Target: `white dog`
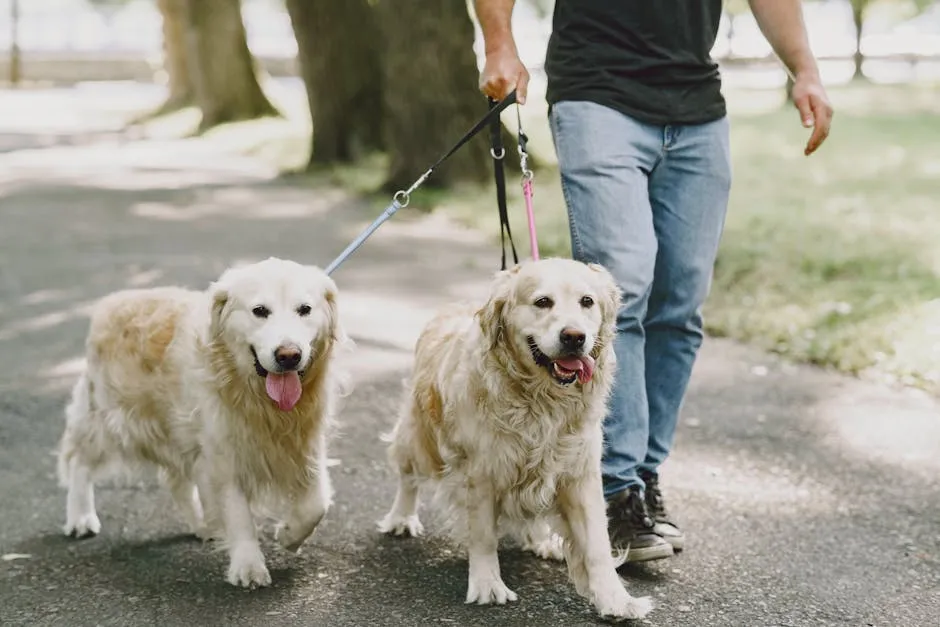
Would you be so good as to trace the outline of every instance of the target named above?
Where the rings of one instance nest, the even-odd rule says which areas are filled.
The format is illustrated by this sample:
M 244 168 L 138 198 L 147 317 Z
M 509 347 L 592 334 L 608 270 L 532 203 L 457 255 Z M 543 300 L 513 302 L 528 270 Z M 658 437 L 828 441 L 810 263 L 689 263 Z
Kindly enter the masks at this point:
M 257 537 L 255 513 L 273 514 L 287 522 L 277 531 L 280 544 L 295 552 L 312 533 L 331 505 L 332 491 L 327 469 L 326 436 L 339 388 L 333 360 L 335 346 L 346 339 L 338 320 L 337 287 L 320 269 L 270 257 L 262 262 L 229 269 L 205 292 L 168 287 L 117 292 L 102 299 L 93 314 L 86 346 L 87 369 L 74 387 L 59 451 L 59 475 L 68 490 L 65 534 L 79 538 L 101 531 L 94 503 L 94 483 L 112 470 L 157 467 L 188 524 L 198 536 L 222 540 L 229 553 L 228 582 L 239 587 L 267 586 L 271 581 Z
M 613 343 L 620 293 L 608 272 L 601 267 L 558 258 L 525 263 L 498 274 L 484 307 L 459 306 L 441 312 L 424 330 L 416 346 L 414 371 L 401 415 L 389 437 L 391 462 L 400 475 L 393 507 L 378 527 L 385 533 L 417 536 L 424 532 L 418 517 L 418 490 L 423 481 L 433 481 L 456 536 L 468 551 L 469 572 L 466 602 L 503 604 L 518 597 L 501 579 L 497 551 L 498 541 L 504 530 L 514 535 L 524 547 L 543 557 L 567 559 L 568 572 L 579 593 L 591 600 L 601 615 L 619 618 L 643 618 L 653 607 L 649 597 L 632 598 L 618 576 L 608 536 L 606 511 L 601 482 L 602 424 L 615 370 Z

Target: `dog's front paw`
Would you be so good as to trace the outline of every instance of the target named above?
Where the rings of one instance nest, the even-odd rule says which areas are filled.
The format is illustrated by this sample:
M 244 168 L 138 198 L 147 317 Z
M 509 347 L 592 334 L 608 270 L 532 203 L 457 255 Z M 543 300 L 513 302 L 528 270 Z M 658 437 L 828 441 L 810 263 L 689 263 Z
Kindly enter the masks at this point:
M 275 537 L 277 541 L 284 550 L 293 553 L 297 553 L 310 534 L 298 532 L 296 527 L 289 524 L 285 524 L 277 529 Z
M 649 597 L 633 597 L 621 586 L 595 594 L 594 603 L 599 614 L 603 617 L 618 619 L 629 619 L 633 620 L 645 618 L 654 608 L 653 600 Z
M 417 515 L 401 516 L 389 513 L 378 525 L 379 530 L 383 533 L 398 536 L 403 536 L 418 537 L 424 534 L 424 528 Z
M 220 532 L 205 524 L 202 524 L 192 528 L 191 533 L 198 539 L 204 542 L 212 541 L 218 539 L 220 535 Z
M 270 586 L 271 578 L 263 557 L 259 549 L 235 550 L 232 556 L 227 575 L 227 582 L 238 587 L 252 588 Z
M 62 532 L 67 536 L 79 539 L 94 536 L 100 533 L 101 527 L 100 521 L 96 513 L 92 512 L 78 516 L 69 516 Z
M 497 604 L 502 605 L 509 601 L 516 601 L 517 597 L 516 593 L 507 587 L 503 581 L 497 576 L 486 576 L 484 577 L 470 577 L 469 582 L 466 599 L 466 603 L 476 603 L 481 605 L 488 604 Z

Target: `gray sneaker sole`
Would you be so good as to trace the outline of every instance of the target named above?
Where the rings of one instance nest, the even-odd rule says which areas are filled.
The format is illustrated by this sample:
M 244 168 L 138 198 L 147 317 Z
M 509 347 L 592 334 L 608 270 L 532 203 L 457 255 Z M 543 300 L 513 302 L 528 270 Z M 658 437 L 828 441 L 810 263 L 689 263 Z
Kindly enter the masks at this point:
M 674 551 L 675 552 L 680 552 L 684 550 L 684 537 L 680 536 L 663 536 L 663 538 L 666 542 L 670 544 Z
M 684 548 L 684 535 L 671 525 L 667 525 L 657 524 L 654 531 L 667 542 L 671 545 L 675 552 L 681 552 Z
M 626 563 L 633 563 L 650 561 L 672 557 L 675 551 L 670 543 L 663 543 L 648 547 L 636 548 L 631 548 L 628 550 Z

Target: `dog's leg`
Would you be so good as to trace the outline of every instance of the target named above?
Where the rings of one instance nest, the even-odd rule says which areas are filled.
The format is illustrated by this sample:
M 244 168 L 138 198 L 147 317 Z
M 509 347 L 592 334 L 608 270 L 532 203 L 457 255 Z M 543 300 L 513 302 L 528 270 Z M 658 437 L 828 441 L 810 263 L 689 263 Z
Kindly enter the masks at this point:
M 652 600 L 648 597 L 633 598 L 626 590 L 617 572 L 608 536 L 606 512 L 599 469 L 581 481 L 567 481 L 559 487 L 558 501 L 565 538 L 566 557 L 570 576 L 580 594 L 590 599 L 601 616 L 635 619 L 644 618 L 653 608 Z
M 259 544 L 254 521 L 247 498 L 243 491 L 233 483 L 229 483 L 221 492 L 223 521 L 230 562 L 226 580 L 233 585 L 243 587 L 269 586 L 271 582 L 271 577 L 266 567 L 264 557 Z
M 406 536 L 418 537 L 422 535 L 424 530 L 418 515 L 418 479 L 412 474 L 400 469 L 398 488 L 391 509 L 378 524 L 379 530 L 383 533 L 399 536 Z
M 543 559 L 550 560 L 564 561 L 563 541 L 560 535 L 554 532 L 549 523 L 544 517 L 525 522 L 519 531 L 517 538 L 521 545 L 523 550 L 531 552 Z
M 59 446 L 57 467 L 60 484 L 67 488 L 66 509 L 66 522 L 62 530 L 66 536 L 80 538 L 96 535 L 100 532 L 101 525 L 95 509 L 95 503 L 92 462 L 100 463 L 109 447 L 100 445 L 100 439 L 95 432 L 95 426 L 102 416 L 93 410 L 90 379 L 87 373 L 83 373 L 73 387 L 70 401 L 65 409 L 66 422 Z
M 196 462 L 194 468 L 194 474 L 197 496 L 202 512 L 203 530 L 204 536 L 199 536 L 206 540 L 221 538 L 224 534 L 222 529 L 223 525 L 221 518 L 220 504 L 217 497 L 217 492 L 211 482 L 206 457 L 200 457 Z
M 203 540 L 208 539 L 208 533 L 205 525 L 203 511 L 198 491 L 194 482 L 176 473 L 170 473 L 167 479 L 167 484 L 173 498 L 184 520 L 194 535 Z
M 282 547 L 291 552 L 297 552 L 303 543 L 314 531 L 331 506 L 332 496 L 332 487 L 326 463 L 326 445 L 321 441 L 318 456 L 318 469 L 306 494 L 301 497 L 294 503 L 285 526 L 278 530 L 277 538 Z
M 91 468 L 82 460 L 80 454 L 74 454 L 67 464 L 67 486 L 68 484 L 66 522 L 63 530 L 66 536 L 81 538 L 97 535 L 100 531 L 101 525 L 96 512 L 95 503 L 94 487 Z
M 420 412 L 412 393 L 408 395 L 399 421 L 390 437 L 389 458 L 392 464 L 397 470 L 399 480 L 396 493 L 391 509 L 378 524 L 379 530 L 383 533 L 399 536 L 419 537 L 425 531 L 418 515 L 418 497 L 420 481 L 416 473 L 418 465 L 415 459 L 416 442 L 422 441 L 419 426 L 428 420 Z
M 497 508 L 496 498 L 491 484 L 486 480 L 468 478 L 466 510 L 468 530 L 467 544 L 469 567 L 468 585 L 466 603 L 488 604 L 492 603 L 501 604 L 517 600 L 517 595 L 502 581 L 498 559 Z

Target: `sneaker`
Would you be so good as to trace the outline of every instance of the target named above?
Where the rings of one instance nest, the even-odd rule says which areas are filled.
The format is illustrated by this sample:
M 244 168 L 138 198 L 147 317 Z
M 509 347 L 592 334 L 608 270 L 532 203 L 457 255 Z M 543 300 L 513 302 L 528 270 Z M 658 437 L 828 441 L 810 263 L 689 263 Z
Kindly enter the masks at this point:
M 648 511 L 639 486 L 633 486 L 611 497 L 608 502 L 608 532 L 614 553 L 625 554 L 625 562 L 641 562 L 671 557 L 675 552 L 670 544 L 654 532 L 654 521 Z
M 659 485 L 658 475 L 647 471 L 641 471 L 640 476 L 646 485 L 645 500 L 647 508 L 654 520 L 654 531 L 672 546 L 675 552 L 681 552 L 684 548 L 684 535 L 668 514 Z

